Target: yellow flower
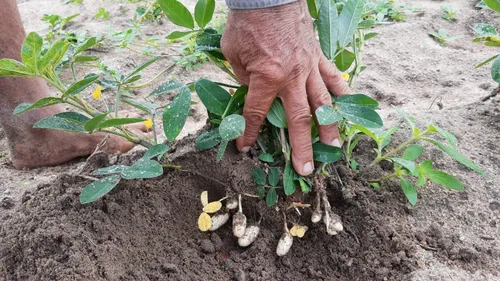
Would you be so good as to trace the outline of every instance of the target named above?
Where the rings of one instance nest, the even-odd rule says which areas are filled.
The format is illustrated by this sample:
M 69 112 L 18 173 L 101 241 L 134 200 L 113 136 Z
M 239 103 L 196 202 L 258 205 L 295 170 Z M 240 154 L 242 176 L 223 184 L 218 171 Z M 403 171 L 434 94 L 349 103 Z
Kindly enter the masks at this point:
M 224 61 L 223 63 L 226 67 L 230 67 L 230 65 L 228 61 Z
M 147 118 L 144 122 L 146 129 L 148 129 L 148 130 L 152 128 L 153 124 L 152 120 L 149 118 Z
M 347 73 L 343 73 L 345 74 L 342 74 L 342 76 L 344 80 L 344 81 L 348 82 L 350 77 L 351 76 Z
M 95 100 L 101 99 L 102 98 L 101 89 L 102 91 L 102 86 L 100 85 L 98 85 L 94 91 L 92 95 Z

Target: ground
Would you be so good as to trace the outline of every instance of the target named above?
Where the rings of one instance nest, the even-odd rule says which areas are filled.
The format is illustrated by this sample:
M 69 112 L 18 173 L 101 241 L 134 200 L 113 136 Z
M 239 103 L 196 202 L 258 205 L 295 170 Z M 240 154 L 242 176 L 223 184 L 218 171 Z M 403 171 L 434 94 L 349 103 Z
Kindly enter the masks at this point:
M 481 176 L 461 166 L 439 151 L 430 148 L 426 154 L 438 168 L 450 171 L 464 182 L 465 190 L 457 193 L 431 184 L 421 189 L 418 205 L 411 208 L 394 182 L 378 193 L 361 181 L 354 180 L 351 172 L 339 165 L 339 172 L 349 190 L 349 195 L 341 194 L 333 185 L 328 192 L 334 208 L 343 219 L 347 232 L 335 237 L 327 236 L 321 227 L 312 226 L 304 239 L 295 241 L 291 253 L 283 258 L 276 257 L 274 251 L 279 235 L 279 214 L 249 200 L 246 204 L 252 207 L 248 215 L 252 222 L 259 219 L 257 212 L 263 215 L 261 238 L 247 250 L 238 247 L 227 226 L 213 234 L 200 233 L 195 226 L 201 207 L 198 197 L 201 190 L 208 190 L 213 200 L 235 191 L 254 192 L 249 170 L 259 162 L 251 155 L 228 154 L 215 171 L 214 151 L 197 154 L 193 152 L 192 138 L 205 124 L 205 112 L 200 106 L 195 106 L 181 141 L 176 144 L 171 160 L 198 174 L 170 172 L 160 179 L 124 183 L 103 199 L 91 205 L 81 206 L 78 201 L 79 190 L 89 181 L 81 176 L 109 161 L 108 156 L 101 155 L 87 161 L 80 159 L 62 166 L 29 170 L 15 170 L 9 161 L 5 138 L 1 139 L 0 194 L 0 280 L 324 280 L 500 280 L 500 188 L 500 125 L 499 97 L 481 102 L 497 85 L 491 80 L 488 68 L 474 69 L 477 63 L 495 54 L 492 50 L 470 41 L 475 37 L 470 27 L 476 22 L 495 22 L 492 12 L 475 9 L 473 1 L 446 1 L 459 10 L 456 22 L 450 23 L 440 18 L 442 1 L 405 1 L 425 11 L 423 15 L 409 15 L 406 21 L 374 28 L 379 35 L 366 44 L 364 62 L 368 67 L 361 75 L 356 90 L 379 100 L 386 127 L 400 123 L 392 107 L 397 106 L 416 116 L 421 124 L 435 123 L 458 136 L 459 151 L 478 163 L 487 173 Z M 80 18 L 71 28 L 93 31 L 127 27 L 134 6 L 127 2 L 84 0 L 82 5 L 64 4 L 58 0 L 18 1 L 26 31 L 46 32 L 46 25 L 40 20 L 44 13 L 69 14 L 80 13 Z M 129 51 L 116 52 L 111 48 L 98 56 L 120 69 L 129 69 L 138 63 Z M 174 75 L 187 82 L 203 77 L 221 81 L 225 79 L 213 66 L 206 65 L 198 71 L 188 73 L 178 69 Z M 426 34 L 444 26 L 451 35 L 464 35 L 461 39 L 442 47 Z M 371 144 L 365 139 L 356 152 L 359 163 L 365 163 L 370 156 Z M 166 23 L 145 28 L 147 34 L 167 35 L 173 26 Z M 102 5 L 111 13 L 108 21 L 96 20 L 92 17 Z M 137 158 L 142 151 L 138 149 L 113 161 L 127 163 Z M 149 76 L 169 65 L 167 61 L 145 72 Z M 166 48 L 165 54 L 175 54 L 177 46 Z M 199 174 L 208 175 L 218 181 L 211 181 Z M 394 141 L 401 140 L 405 134 L 401 132 Z M 148 94 L 147 88 L 137 94 Z M 192 8 L 194 1 L 186 1 Z

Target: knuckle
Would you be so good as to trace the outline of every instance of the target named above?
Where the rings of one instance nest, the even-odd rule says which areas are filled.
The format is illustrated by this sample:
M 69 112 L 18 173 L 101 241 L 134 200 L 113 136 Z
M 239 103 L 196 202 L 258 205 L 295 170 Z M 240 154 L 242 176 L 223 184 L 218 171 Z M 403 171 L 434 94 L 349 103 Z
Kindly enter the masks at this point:
M 310 95 L 311 103 L 314 105 L 320 107 L 318 106 L 326 105 L 331 103 L 331 99 L 329 94 L 323 85 L 313 85 L 310 91 Z
M 267 114 L 264 110 L 256 108 L 245 108 L 243 113 L 245 117 L 246 121 L 247 128 L 252 129 L 255 127 L 258 129 L 264 120 Z
M 301 109 L 296 109 L 291 111 L 290 114 L 290 121 L 294 124 L 307 125 L 308 127 L 311 121 L 311 115 L 309 110 L 305 108 L 299 108 Z
M 263 82 L 269 85 L 272 85 L 281 84 L 285 81 L 286 77 L 285 73 L 284 68 L 281 64 L 277 63 L 271 63 L 273 64 L 269 64 L 264 67 L 259 71 L 259 75 Z

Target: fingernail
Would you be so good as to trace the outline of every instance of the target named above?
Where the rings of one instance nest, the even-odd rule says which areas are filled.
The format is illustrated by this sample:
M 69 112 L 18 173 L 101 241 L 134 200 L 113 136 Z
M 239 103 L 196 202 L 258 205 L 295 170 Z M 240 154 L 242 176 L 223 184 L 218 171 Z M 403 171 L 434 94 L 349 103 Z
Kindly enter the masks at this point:
M 340 149 L 341 145 L 339 139 L 337 138 L 338 139 L 334 139 L 331 144 L 332 146 L 339 147 Z
M 249 146 L 245 146 L 247 147 L 243 147 L 241 150 L 241 152 L 245 153 L 249 152 L 251 147 Z
M 308 174 L 312 173 L 313 169 L 312 163 L 310 162 L 306 162 L 308 163 L 304 164 L 303 169 L 303 174 Z

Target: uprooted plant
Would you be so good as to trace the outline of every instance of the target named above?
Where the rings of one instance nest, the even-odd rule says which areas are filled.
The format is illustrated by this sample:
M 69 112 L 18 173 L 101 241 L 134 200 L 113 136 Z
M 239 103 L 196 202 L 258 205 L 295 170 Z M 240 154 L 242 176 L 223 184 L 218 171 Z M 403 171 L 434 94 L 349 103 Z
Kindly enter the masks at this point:
M 441 171 L 433 170 L 431 161 L 425 161 L 419 165 L 414 162 L 423 151 L 423 147 L 414 144 L 418 141 L 426 141 L 434 144 L 460 162 L 477 171 L 482 172 L 476 165 L 453 149 L 456 141 L 450 133 L 432 125 L 423 133 L 412 125 L 413 136 L 392 151 L 384 151 L 398 127 L 386 131 L 382 130 L 382 120 L 376 112 L 379 103 L 362 93 L 338 97 L 332 96 L 332 104 L 318 108 L 315 113 L 317 124 L 313 122 L 311 126 L 314 160 L 319 164 L 312 176 L 304 177 L 297 175 L 291 163 L 291 150 L 285 111 L 280 100 L 276 99 L 272 105 L 257 141 L 260 161 L 265 162 L 266 169 L 256 168 L 251 172 L 257 188 L 256 195 L 241 193 L 210 203 L 204 198 L 206 194 L 202 193 L 203 210 L 197 223 L 201 231 L 213 231 L 218 229 L 229 220 L 229 214 L 233 213 L 233 232 L 240 246 L 245 247 L 255 241 L 259 231 L 258 223 L 245 228 L 247 220 L 242 211 L 241 196 L 257 197 L 264 200 L 269 207 L 277 207 L 283 213 L 284 223 L 284 232 L 278 244 L 277 255 L 284 255 L 288 252 L 293 242 L 293 237 L 303 237 L 308 228 L 304 223 L 299 208 L 312 208 L 311 222 L 317 223 L 323 220 L 328 234 L 335 235 L 344 229 L 340 217 L 333 212 L 326 191 L 326 180 L 333 176 L 330 171 L 336 170 L 332 164 L 344 157 L 354 170 L 358 170 L 359 166 L 351 154 L 362 134 L 372 137 L 377 143 L 377 157 L 370 166 L 389 160 L 394 163 L 394 173 L 379 179 L 373 179 L 368 182 L 375 187 L 380 188 L 380 182 L 394 178 L 400 178 L 403 191 L 412 205 L 416 203 L 416 190 L 408 179 L 411 176 L 418 177 L 417 187 L 423 185 L 428 179 L 453 189 L 463 189 L 462 185 L 456 178 Z M 375 33 L 365 33 L 363 29 L 368 27 L 365 20 L 363 25 L 357 25 L 362 20 L 364 1 L 358 0 L 350 0 L 344 3 L 331 1 L 318 1 L 310 0 L 307 5 L 317 27 L 321 48 L 325 56 L 335 64 L 339 70 L 346 72 L 345 77 L 351 86 L 364 68 L 361 62 L 364 41 L 376 35 Z M 248 89 L 247 86 L 227 85 L 200 78 L 194 85 L 195 90 L 208 111 L 209 121 L 213 128 L 199 136 L 195 144 L 197 149 L 204 150 L 218 146 L 217 160 L 222 158 L 229 142 L 241 136 L 245 129 L 245 120 L 241 115 Z M 202 32 L 195 31 L 180 32 L 176 34 L 187 34 L 197 32 L 196 42 L 199 49 L 204 51 L 214 63 L 233 78 L 235 77 L 220 50 L 220 40 L 222 35 L 213 30 L 206 30 Z M 345 140 L 345 151 L 339 148 L 319 143 L 317 126 L 325 125 L 339 123 Z M 297 192 L 299 187 L 302 193 L 315 192 L 313 205 L 303 202 L 290 202 L 286 198 L 283 205 L 278 199 L 280 195 L 290 196 Z M 450 147 L 428 137 L 436 133 L 443 135 L 450 141 Z M 190 22 L 191 15 L 188 11 L 183 22 Z M 404 150 L 404 155 L 400 158 L 395 156 Z M 228 200 L 224 209 L 221 200 Z M 414 124 L 412 117 L 406 118 Z M 294 210 L 299 216 L 294 220 L 295 214 Z M 289 229 L 289 222 L 294 225 Z M 232 88 L 229 92 L 224 88 Z M 179 26 L 192 27 L 180 24 Z

